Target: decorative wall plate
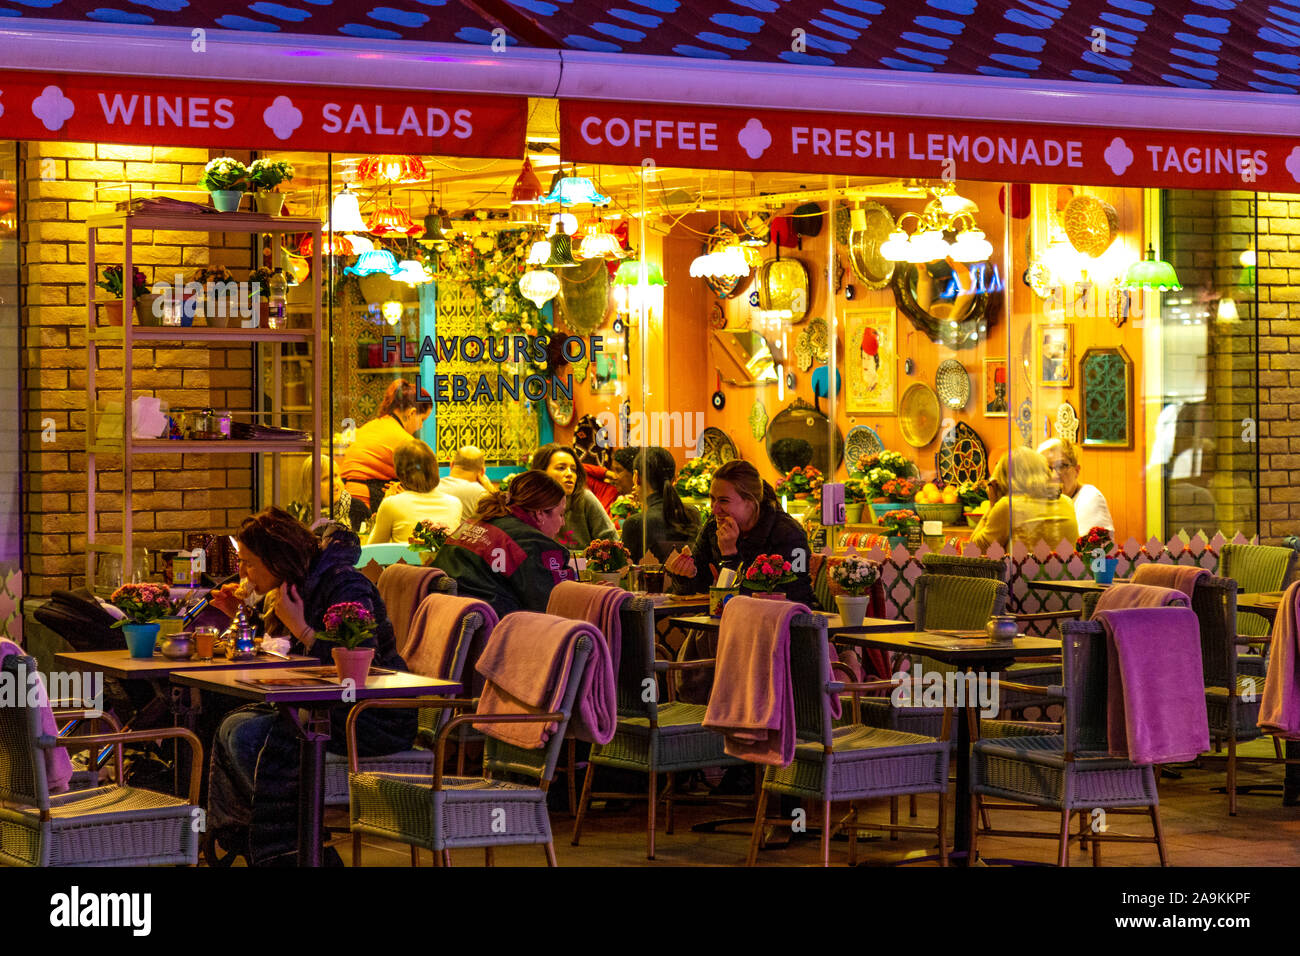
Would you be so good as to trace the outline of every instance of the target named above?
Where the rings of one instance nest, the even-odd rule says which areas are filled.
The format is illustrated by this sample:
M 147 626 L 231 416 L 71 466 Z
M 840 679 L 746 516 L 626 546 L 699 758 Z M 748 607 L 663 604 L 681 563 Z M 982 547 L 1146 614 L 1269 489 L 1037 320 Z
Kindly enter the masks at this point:
M 710 325 L 713 329 L 725 329 L 727 324 L 727 319 L 721 303 L 714 302 L 711 308 L 709 317 Z
M 868 202 L 862 207 L 866 225 L 864 229 L 852 231 L 849 238 L 850 265 L 857 278 L 872 289 L 880 289 L 888 286 L 894 273 L 894 262 L 882 256 L 879 250 L 895 227 L 894 218 L 886 208 L 877 203 Z
M 936 390 L 942 402 L 946 407 L 956 410 L 964 409 L 969 401 L 971 390 L 970 376 L 965 367 L 958 361 L 950 359 L 940 363 L 936 372 Z
M 903 436 L 910 446 L 919 448 L 928 445 L 934 438 L 940 424 L 941 415 L 939 399 L 933 389 L 921 382 L 914 382 L 904 393 L 899 404 L 899 425 Z
M 858 426 L 851 429 L 847 436 L 846 449 L 846 458 L 852 469 L 861 456 L 865 455 L 869 456 L 877 454 L 884 449 L 884 445 L 878 433 L 868 426 Z
M 819 361 L 827 361 L 829 345 L 829 334 L 826 320 L 820 316 L 809 321 L 807 329 L 810 343 L 815 357 Z
M 938 472 L 945 482 L 975 482 L 988 478 L 988 464 L 986 447 L 974 429 L 964 422 L 959 422 L 942 437 L 936 459 Z
M 697 444 L 697 455 L 713 463 L 717 466 L 739 457 L 736 447 L 729 436 L 719 428 L 713 427 L 706 427 L 700 434 Z
M 807 371 L 811 368 L 813 360 L 813 351 L 805 333 L 801 333 L 796 343 L 795 354 L 797 365 L 800 371 Z
M 1059 437 L 1073 445 L 1076 441 L 1078 426 L 1078 417 L 1076 411 L 1069 402 L 1062 402 L 1058 409 L 1056 419 L 1056 430 Z
M 1118 214 L 1113 206 L 1094 196 L 1078 196 L 1069 200 L 1060 216 L 1067 237 L 1076 251 L 1092 257 L 1101 256 L 1112 244 L 1118 233 Z
M 836 243 L 841 246 L 849 245 L 852 227 L 851 222 L 852 217 L 850 208 L 845 203 L 837 203 L 834 218 L 834 231 Z
M 1021 435 L 1022 443 L 1027 446 L 1033 446 L 1033 412 L 1031 399 L 1025 398 L 1019 407 L 1017 415 L 1017 426 Z
M 755 399 L 749 415 L 749 424 L 752 437 L 758 440 L 764 439 L 769 419 L 768 413 L 761 400 Z

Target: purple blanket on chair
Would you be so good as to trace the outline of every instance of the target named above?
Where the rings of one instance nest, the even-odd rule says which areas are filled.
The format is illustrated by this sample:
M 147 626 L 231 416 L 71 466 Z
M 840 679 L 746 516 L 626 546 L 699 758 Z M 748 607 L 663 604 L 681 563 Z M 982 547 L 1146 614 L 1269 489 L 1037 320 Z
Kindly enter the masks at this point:
M 1144 607 L 1100 612 L 1094 618 L 1102 623 L 1108 635 L 1108 735 L 1110 752 L 1139 764 L 1170 763 L 1188 761 L 1210 748 L 1198 619 L 1190 609 L 1181 607 Z

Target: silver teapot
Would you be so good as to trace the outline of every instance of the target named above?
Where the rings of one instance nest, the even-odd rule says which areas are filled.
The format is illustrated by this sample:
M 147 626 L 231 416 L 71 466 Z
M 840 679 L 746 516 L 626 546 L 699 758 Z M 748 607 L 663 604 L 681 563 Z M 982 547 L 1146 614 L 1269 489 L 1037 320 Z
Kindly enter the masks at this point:
M 226 642 L 227 649 L 226 654 L 228 659 L 238 661 L 252 659 L 256 654 L 255 638 L 256 634 L 256 627 L 248 620 L 246 607 L 241 605 L 231 623 L 222 636 L 222 640 Z
M 1005 644 L 1013 642 L 1018 636 L 1019 631 L 1018 622 L 1014 616 L 1004 614 L 992 616 L 986 625 L 986 631 L 988 638 L 991 643 Z

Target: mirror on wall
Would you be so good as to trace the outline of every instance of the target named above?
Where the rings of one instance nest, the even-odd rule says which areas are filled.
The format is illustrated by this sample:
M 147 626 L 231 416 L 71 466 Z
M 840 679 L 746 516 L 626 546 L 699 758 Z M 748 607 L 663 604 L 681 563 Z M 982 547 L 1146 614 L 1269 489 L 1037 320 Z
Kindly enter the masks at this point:
M 773 465 L 782 475 L 796 467 L 803 467 L 811 464 L 827 476 L 833 475 L 843 459 L 844 443 L 842 435 L 837 426 L 835 433 L 835 451 L 832 463 L 828 435 L 829 420 L 826 415 L 801 399 L 797 399 L 774 417 L 768 425 L 765 448 Z
M 984 339 L 996 315 L 996 303 L 1003 284 L 993 263 L 987 262 L 967 264 L 949 258 L 925 263 L 899 263 L 893 274 L 892 285 L 898 307 L 916 327 L 932 340 L 953 349 L 972 348 Z
M 741 386 L 755 386 L 765 383 L 778 381 L 775 359 L 767 342 L 759 333 L 746 330 L 719 330 L 714 332 L 714 339 L 732 360 L 741 373 L 738 379 L 725 379 L 730 384 Z

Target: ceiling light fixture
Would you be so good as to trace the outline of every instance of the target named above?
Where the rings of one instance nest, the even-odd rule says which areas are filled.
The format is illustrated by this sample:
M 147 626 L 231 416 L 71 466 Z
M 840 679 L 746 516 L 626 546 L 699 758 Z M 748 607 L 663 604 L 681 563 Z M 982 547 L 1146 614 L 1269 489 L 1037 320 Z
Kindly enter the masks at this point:
M 411 155 L 396 155 L 383 154 L 364 157 L 358 164 L 357 174 L 360 181 L 382 185 L 422 182 L 427 176 L 426 167 L 418 157 Z
M 610 198 L 597 191 L 591 179 L 577 176 L 575 167 L 571 176 L 558 178 L 554 183 L 550 192 L 539 199 L 541 203 L 557 203 L 565 207 L 581 204 L 603 205 L 610 202 Z
M 984 262 L 993 255 L 993 247 L 975 221 L 974 214 L 979 210 L 975 203 L 958 195 L 951 183 L 930 188 L 931 198 L 920 214 L 906 212 L 898 218 L 895 228 L 880 248 L 880 255 L 895 262 L 926 263 L 950 258 L 965 263 Z M 916 221 L 915 231 L 909 236 L 903 228 L 904 221 L 910 218 Z M 945 238 L 945 233 L 956 234 L 952 242 Z M 851 220 L 858 209 L 851 212 Z
M 1129 268 L 1121 287 L 1129 289 L 1148 289 L 1161 292 L 1180 291 L 1182 287 L 1172 265 L 1168 262 L 1157 259 L 1153 246 L 1149 245 L 1146 258 L 1133 263 Z
M 529 159 L 525 158 L 522 169 L 512 189 L 511 200 L 511 205 L 535 205 L 540 201 L 542 194 L 542 189 L 540 181 L 536 175 Z
M 330 217 L 326 224 L 326 230 L 336 233 L 351 232 L 365 232 L 369 230 L 361 216 L 358 196 L 351 191 L 350 184 L 345 184 L 344 189 L 332 200 Z
M 544 270 L 534 269 L 521 276 L 518 283 L 520 292 L 540 309 L 560 291 L 560 281 L 554 273 Z

